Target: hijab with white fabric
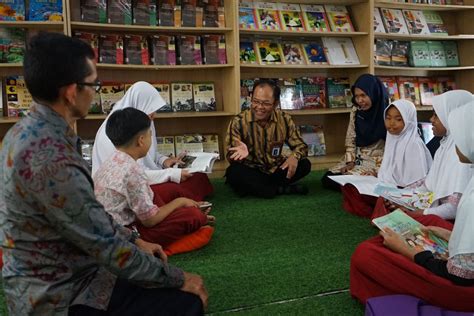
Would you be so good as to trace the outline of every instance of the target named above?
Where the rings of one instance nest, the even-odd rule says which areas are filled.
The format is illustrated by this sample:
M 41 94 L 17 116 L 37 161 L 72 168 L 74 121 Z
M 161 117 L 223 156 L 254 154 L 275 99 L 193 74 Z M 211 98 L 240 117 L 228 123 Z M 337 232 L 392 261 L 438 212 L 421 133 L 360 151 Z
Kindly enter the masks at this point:
M 450 258 L 457 255 L 470 254 L 474 254 L 474 178 L 471 178 L 469 183 L 459 203 L 456 217 L 456 221 L 449 242 L 449 250 Z M 474 162 L 474 130 L 472 127 L 474 120 L 474 101 L 471 102 L 451 112 L 449 116 L 449 125 L 451 128 L 452 136 L 456 145 L 463 155 L 467 157 L 472 162 Z M 472 271 L 474 270 L 474 262 L 461 261 L 461 268 Z M 474 167 L 472 164 L 465 164 L 468 166 Z
M 399 135 L 394 135 L 388 132 L 387 133 L 383 159 L 378 174 L 378 179 L 382 182 L 404 187 L 409 185 L 421 179 L 425 178 L 432 164 L 432 156 L 418 133 L 417 124 L 417 114 L 415 105 L 411 102 L 407 100 L 396 100 L 384 110 L 384 118 L 388 110 L 392 106 L 396 107 L 399 111 L 403 119 L 405 126 Z
M 450 112 L 472 101 L 473 97 L 470 92 L 463 90 L 453 90 L 434 97 L 432 101 L 434 110 L 439 119 L 446 129 L 447 132 L 440 142 L 440 146 L 436 152 L 432 166 L 425 180 L 425 185 L 427 189 L 434 193 L 433 199 L 436 200 L 447 197 L 455 193 L 463 193 L 472 175 L 472 171 L 468 164 L 462 164 L 459 160 L 455 150 L 455 144 L 451 134 L 451 127 L 448 122 L 448 116 Z
M 140 110 L 148 115 L 154 113 L 166 104 L 157 90 L 150 84 L 142 81 L 135 83 L 128 89 L 123 98 L 118 101 L 113 107 L 112 112 L 126 108 L 134 108 Z M 102 163 L 112 156 L 115 151 L 115 147 L 114 146 L 106 134 L 106 128 L 107 118 L 102 124 L 97 132 L 93 148 L 92 159 L 92 174 L 93 176 Z M 146 169 L 150 169 L 154 170 L 163 168 L 157 163 L 160 159 L 157 155 L 157 150 L 156 133 L 154 124 L 151 124 L 152 138 L 152 143 L 147 155 L 137 161 Z

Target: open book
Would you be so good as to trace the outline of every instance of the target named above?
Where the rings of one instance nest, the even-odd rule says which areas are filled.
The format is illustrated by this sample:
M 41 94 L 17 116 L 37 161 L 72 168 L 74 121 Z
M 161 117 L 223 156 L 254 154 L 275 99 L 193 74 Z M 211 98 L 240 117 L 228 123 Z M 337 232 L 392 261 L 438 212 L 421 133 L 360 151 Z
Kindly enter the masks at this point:
M 181 160 L 186 164 L 178 166 L 180 168 L 187 169 L 191 173 L 200 172 L 207 173 L 211 173 L 215 160 L 219 159 L 219 154 L 215 153 L 199 152 L 187 152 L 185 156 Z
M 430 250 L 436 258 L 447 260 L 448 258 L 448 242 L 432 233 L 424 233 L 421 229 L 422 225 L 399 209 L 397 209 L 392 212 L 384 216 L 371 220 L 380 230 L 389 227 L 403 238 L 408 245 L 420 251 Z
M 433 201 L 433 193 L 428 191 L 422 191 L 410 189 L 400 189 L 380 183 L 375 186 L 374 192 L 380 196 L 400 206 L 402 206 L 410 210 L 423 209 L 429 208 Z
M 377 197 L 380 195 L 375 193 L 374 192 L 375 188 L 379 181 L 377 177 L 372 176 L 350 175 L 339 175 L 335 176 L 329 176 L 329 178 L 338 183 L 342 185 L 349 184 L 354 185 L 359 192 L 360 193 L 365 195 L 369 195 Z

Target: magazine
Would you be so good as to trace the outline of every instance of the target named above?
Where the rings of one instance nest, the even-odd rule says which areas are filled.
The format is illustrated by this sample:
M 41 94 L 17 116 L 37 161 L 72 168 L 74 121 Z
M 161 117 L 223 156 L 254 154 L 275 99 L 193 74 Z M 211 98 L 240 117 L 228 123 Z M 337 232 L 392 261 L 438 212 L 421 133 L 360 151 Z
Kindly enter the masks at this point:
M 420 251 L 424 251 L 428 250 L 432 252 L 436 259 L 448 260 L 448 242 L 430 232 L 425 234 L 421 229 L 422 225 L 399 209 L 398 209 L 386 215 L 372 220 L 373 223 L 381 230 L 387 227 L 391 229 L 402 237 L 408 245 Z
M 178 167 L 186 169 L 191 173 L 201 172 L 206 173 L 211 173 L 215 160 L 219 159 L 219 154 L 215 153 L 199 152 L 187 152 L 185 156 L 181 160 L 186 164 Z
M 374 192 L 380 196 L 400 206 L 410 210 L 414 211 L 418 209 L 424 209 L 429 208 L 433 201 L 433 192 L 416 190 L 410 189 L 399 189 L 395 187 L 386 184 L 380 183 L 375 186 Z

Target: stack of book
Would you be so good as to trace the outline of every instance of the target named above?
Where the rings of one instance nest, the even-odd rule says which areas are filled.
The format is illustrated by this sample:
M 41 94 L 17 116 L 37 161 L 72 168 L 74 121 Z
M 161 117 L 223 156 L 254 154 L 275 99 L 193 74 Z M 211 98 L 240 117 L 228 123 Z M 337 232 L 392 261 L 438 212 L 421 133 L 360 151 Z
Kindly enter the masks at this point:
M 177 156 L 181 155 L 185 152 L 200 152 L 215 153 L 220 155 L 219 144 L 219 139 L 217 134 L 185 134 L 187 135 L 167 136 L 160 136 L 156 137 L 157 143 L 157 151 L 161 154 L 167 156 Z

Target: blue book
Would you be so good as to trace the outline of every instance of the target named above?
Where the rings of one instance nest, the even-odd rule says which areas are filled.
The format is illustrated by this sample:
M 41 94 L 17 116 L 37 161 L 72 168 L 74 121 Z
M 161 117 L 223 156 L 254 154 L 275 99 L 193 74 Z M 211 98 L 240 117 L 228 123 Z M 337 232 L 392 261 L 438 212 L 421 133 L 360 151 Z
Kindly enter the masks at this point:
M 63 21 L 63 13 L 62 0 L 29 0 L 28 20 L 33 21 Z
M 12 0 L 8 1 L 4 1 L 0 2 L 0 21 L 24 21 L 25 19 L 25 1 L 23 0 Z

